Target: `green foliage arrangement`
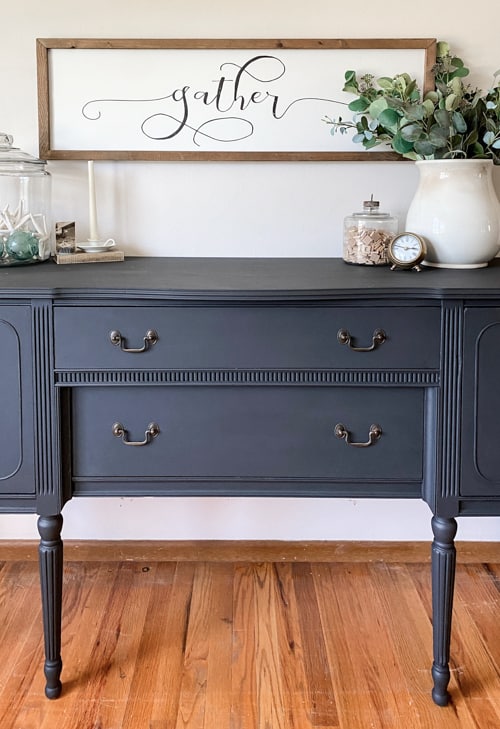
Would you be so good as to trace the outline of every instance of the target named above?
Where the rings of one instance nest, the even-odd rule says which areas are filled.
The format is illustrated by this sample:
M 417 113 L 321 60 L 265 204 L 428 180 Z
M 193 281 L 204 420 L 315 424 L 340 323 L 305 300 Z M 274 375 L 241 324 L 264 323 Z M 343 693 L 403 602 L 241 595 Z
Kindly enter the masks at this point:
M 387 144 L 402 157 L 414 160 L 427 159 L 467 159 L 488 158 L 500 165 L 500 70 L 494 74 L 494 86 L 485 92 L 472 88 L 463 82 L 470 72 L 462 60 L 451 53 L 448 43 L 440 41 L 437 45 L 437 59 L 433 69 L 434 89 L 422 95 L 416 81 L 406 73 L 398 74 L 394 78 L 384 77 L 376 79 L 370 74 L 359 76 L 352 70 L 346 71 L 344 90 L 357 96 L 347 107 L 355 114 L 351 121 L 326 117 L 324 121 L 331 126 L 331 133 L 345 134 L 351 129 L 357 130 L 352 140 L 369 149 L 381 144 Z

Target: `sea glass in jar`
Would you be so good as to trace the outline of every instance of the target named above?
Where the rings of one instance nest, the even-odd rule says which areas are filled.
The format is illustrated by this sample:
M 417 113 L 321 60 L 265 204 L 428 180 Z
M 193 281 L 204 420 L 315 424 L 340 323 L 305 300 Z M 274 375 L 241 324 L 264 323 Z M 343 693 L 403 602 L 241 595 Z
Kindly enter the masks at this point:
M 388 213 L 380 211 L 380 202 L 373 199 L 373 194 L 370 200 L 364 202 L 362 211 L 353 213 L 344 219 L 343 244 L 343 258 L 347 263 L 363 265 L 388 265 L 387 247 L 392 237 L 398 233 L 398 219 Z
M 45 167 L 45 162 L 28 154 L 13 146 L 13 137 L 0 132 L 0 266 L 10 266 L 37 263 L 48 259 L 53 250 L 54 237 L 51 221 L 51 178 Z

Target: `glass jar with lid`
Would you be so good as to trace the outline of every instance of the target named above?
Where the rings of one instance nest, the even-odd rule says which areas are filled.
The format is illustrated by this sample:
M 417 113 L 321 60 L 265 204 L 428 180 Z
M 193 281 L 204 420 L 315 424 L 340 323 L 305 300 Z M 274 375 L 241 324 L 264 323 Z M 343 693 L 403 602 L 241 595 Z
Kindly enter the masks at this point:
M 344 219 L 343 244 L 343 259 L 348 263 L 363 265 L 388 265 L 389 261 L 387 254 L 388 243 L 398 231 L 398 219 L 388 213 L 380 211 L 380 202 L 373 199 L 373 194 L 370 200 L 364 202 L 362 211 L 353 213 Z
M 45 167 L 45 162 L 28 154 L 13 146 L 13 137 L 0 132 L 0 266 L 9 266 L 36 263 L 48 259 L 53 250 L 54 237 L 51 221 L 51 178 Z

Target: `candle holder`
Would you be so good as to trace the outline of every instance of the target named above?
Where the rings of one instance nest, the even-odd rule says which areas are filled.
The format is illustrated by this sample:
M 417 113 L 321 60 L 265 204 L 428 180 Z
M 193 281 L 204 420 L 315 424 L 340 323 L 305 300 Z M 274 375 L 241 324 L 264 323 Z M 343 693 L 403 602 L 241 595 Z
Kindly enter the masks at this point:
M 98 230 L 97 217 L 96 190 L 95 184 L 94 161 L 88 161 L 88 185 L 89 207 L 89 238 L 84 242 L 78 243 L 78 248 L 86 252 L 101 252 L 106 251 L 115 246 L 115 240 L 112 238 L 103 239 Z

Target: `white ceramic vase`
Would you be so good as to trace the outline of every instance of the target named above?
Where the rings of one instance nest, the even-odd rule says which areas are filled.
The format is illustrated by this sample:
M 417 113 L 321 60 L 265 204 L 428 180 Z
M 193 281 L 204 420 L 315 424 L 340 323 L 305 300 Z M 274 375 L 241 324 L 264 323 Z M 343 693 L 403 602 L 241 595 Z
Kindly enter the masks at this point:
M 500 208 L 492 180 L 493 161 L 489 160 L 453 160 L 416 161 L 420 176 L 418 188 L 408 210 L 406 222 L 406 230 L 419 234 L 426 240 L 428 250 L 424 263 L 430 266 L 449 268 L 477 268 L 487 266 L 489 261 L 496 256 L 500 247 Z

